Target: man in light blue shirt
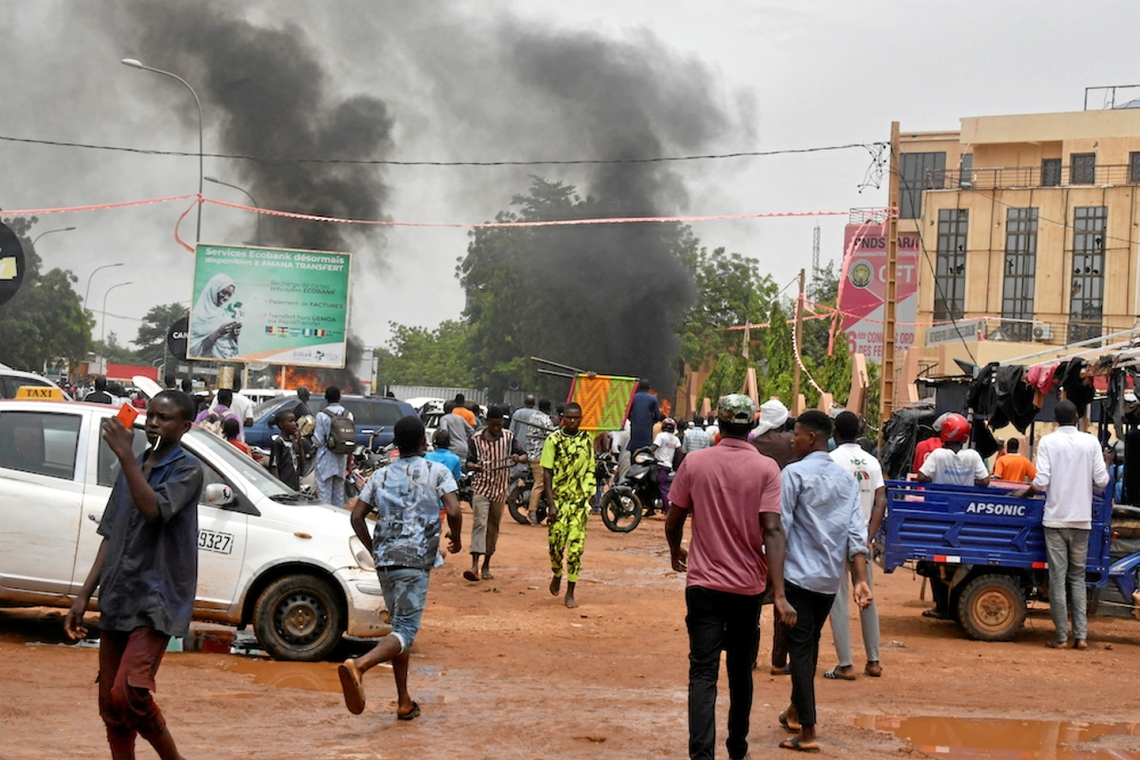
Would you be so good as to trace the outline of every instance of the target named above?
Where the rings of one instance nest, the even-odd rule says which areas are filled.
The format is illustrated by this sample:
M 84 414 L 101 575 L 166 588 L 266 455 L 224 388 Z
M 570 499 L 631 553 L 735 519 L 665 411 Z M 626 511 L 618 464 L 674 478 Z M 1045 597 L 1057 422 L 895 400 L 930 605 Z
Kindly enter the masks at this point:
M 320 501 L 340 507 L 344 505 L 346 475 L 348 455 L 335 453 L 328 448 L 328 443 L 333 417 L 340 414 L 346 414 L 352 420 L 352 414 L 341 405 L 341 393 L 339 388 L 330 385 L 325 392 L 326 405 L 316 417 L 313 441 L 316 447 L 315 464 L 315 488 Z
M 872 595 L 866 579 L 867 535 L 856 480 L 827 454 L 832 428 L 832 421 L 824 412 L 809 410 L 796 419 L 792 448 L 799 460 L 788 465 L 782 472 L 782 525 L 787 538 L 784 574 L 787 600 L 795 610 L 795 616 L 785 617 L 792 684 L 791 706 L 780 716 L 780 724 L 798 734 L 781 743 L 782 748 L 817 752 L 814 676 L 817 666 L 820 634 L 836 595 L 843 583 L 846 563 L 850 561 L 854 598 L 861 609 L 870 604 Z

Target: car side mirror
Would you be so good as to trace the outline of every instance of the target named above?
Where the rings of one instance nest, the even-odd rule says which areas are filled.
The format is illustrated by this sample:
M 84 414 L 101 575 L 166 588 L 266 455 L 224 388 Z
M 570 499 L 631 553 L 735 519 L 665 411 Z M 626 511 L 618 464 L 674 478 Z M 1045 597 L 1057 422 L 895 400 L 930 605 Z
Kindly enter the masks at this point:
M 227 484 L 214 483 L 206 486 L 203 498 L 204 503 L 214 506 L 227 506 L 231 504 L 235 501 L 235 497 L 232 488 Z

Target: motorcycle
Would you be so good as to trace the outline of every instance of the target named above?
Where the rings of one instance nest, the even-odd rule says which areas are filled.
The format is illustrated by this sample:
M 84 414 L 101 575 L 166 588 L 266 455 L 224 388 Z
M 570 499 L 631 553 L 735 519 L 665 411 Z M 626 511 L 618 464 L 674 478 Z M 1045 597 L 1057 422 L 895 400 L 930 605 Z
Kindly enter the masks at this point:
M 520 471 L 515 484 L 508 497 L 508 508 L 513 518 L 521 524 L 528 524 L 530 493 L 534 486 L 533 475 L 528 468 L 524 471 Z M 595 456 L 595 476 L 597 485 L 602 486 L 610 480 L 616 468 L 616 463 L 609 453 Z M 539 524 L 547 518 L 548 505 L 543 493 L 536 509 Z
M 351 498 L 357 497 L 364 487 L 369 477 L 378 470 L 388 465 L 398 457 L 398 451 L 394 442 L 378 449 L 374 448 L 376 438 L 385 429 L 379 426 L 369 437 L 367 444 L 356 446 L 349 462 L 346 480 L 346 497 Z
M 532 490 L 535 486 L 533 474 L 529 466 L 525 466 L 520 469 L 507 499 L 508 510 L 517 523 L 524 524 L 529 524 L 529 503 Z M 547 518 L 548 505 L 544 494 L 541 494 L 536 509 L 537 522 L 541 523 Z
M 607 528 L 616 532 L 630 532 L 638 526 L 648 505 L 649 515 L 661 508 L 661 498 L 658 480 L 658 464 L 651 448 L 645 446 L 633 452 L 631 464 L 620 480 L 609 489 L 602 498 L 600 507 L 603 521 Z

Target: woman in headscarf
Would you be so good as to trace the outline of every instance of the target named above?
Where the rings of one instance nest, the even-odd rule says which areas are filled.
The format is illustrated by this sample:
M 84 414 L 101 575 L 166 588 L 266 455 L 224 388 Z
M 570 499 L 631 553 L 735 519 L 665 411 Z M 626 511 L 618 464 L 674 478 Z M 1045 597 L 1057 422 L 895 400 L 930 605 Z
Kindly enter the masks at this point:
M 210 279 L 194 307 L 190 327 L 189 356 L 225 359 L 232 358 L 238 355 L 237 341 L 243 324 L 235 318 L 235 313 L 226 308 L 226 303 L 232 298 L 236 288 L 232 279 L 226 274 L 217 274 Z

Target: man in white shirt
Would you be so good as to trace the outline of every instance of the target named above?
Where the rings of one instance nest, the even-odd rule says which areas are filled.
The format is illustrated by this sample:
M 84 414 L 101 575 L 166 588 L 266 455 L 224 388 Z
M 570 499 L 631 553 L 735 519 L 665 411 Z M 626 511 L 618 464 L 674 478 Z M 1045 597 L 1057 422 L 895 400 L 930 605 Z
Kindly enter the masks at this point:
M 941 432 L 942 448 L 930 452 L 918 473 L 918 481 L 965 486 L 971 485 L 984 486 L 989 483 L 990 475 L 984 461 L 976 450 L 962 448 L 970 435 L 970 423 L 961 414 L 950 414 L 945 416 Z
M 1078 415 L 1075 404 L 1066 400 L 1057 404 L 1053 415 L 1060 428 L 1042 438 L 1037 450 L 1037 474 L 1030 486 L 1018 494 L 1023 497 L 1046 490 L 1043 518 L 1049 577 L 1049 600 L 1057 637 L 1047 643 L 1052 648 L 1064 648 L 1068 641 L 1068 612 L 1066 589 L 1071 602 L 1074 649 L 1087 650 L 1086 575 L 1087 556 L 1092 517 L 1093 488 L 1103 489 L 1109 483 L 1109 476 L 1099 442 L 1095 436 L 1079 431 L 1076 426 Z
M 662 423 L 661 431 L 656 436 L 651 447 L 657 462 L 657 468 L 658 482 L 663 511 L 667 514 L 669 507 L 668 497 L 670 486 L 674 457 L 676 453 L 681 447 L 681 440 L 675 435 L 676 423 L 672 418 L 666 418 Z M 644 515 L 649 516 L 655 514 L 651 504 Z
M 858 484 L 863 520 L 868 526 L 868 538 L 873 538 L 879 530 L 886 510 L 886 490 L 880 463 L 856 442 L 859 436 L 860 422 L 858 416 L 850 412 L 843 412 L 836 417 L 834 423 L 834 438 L 838 446 L 830 454 L 832 459 L 855 477 Z M 839 664 L 823 674 L 828 679 L 852 680 L 856 678 L 851 647 L 849 609 L 849 583 L 845 580 L 835 599 L 830 612 L 830 620 Z M 880 677 L 882 673 L 879 657 L 880 628 L 876 605 L 873 599 L 871 603 L 860 611 L 862 633 L 867 662 L 864 672 L 869 677 Z M 866 562 L 867 586 L 873 591 L 871 562 Z

